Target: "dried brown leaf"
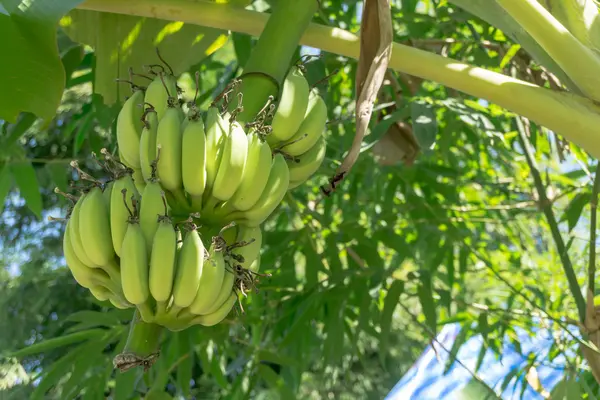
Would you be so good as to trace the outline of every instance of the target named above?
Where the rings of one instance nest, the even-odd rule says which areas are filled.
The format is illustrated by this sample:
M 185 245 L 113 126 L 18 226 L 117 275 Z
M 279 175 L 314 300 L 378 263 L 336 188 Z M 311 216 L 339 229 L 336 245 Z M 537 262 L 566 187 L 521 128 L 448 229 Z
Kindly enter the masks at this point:
M 359 155 L 362 142 L 368 127 L 376 97 L 382 85 L 391 55 L 393 40 L 393 34 L 389 0 L 365 0 L 363 10 L 360 34 L 360 52 L 356 77 L 356 132 L 351 148 L 334 175 L 330 180 L 329 184 L 321 187 L 324 194 L 329 195 L 347 174 L 355 163 Z

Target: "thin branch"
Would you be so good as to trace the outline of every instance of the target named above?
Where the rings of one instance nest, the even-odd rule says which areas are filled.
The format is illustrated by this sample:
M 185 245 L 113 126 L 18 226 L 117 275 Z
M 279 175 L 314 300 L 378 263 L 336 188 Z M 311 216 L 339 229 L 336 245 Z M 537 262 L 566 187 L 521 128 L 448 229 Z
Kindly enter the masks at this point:
M 551 233 L 561 260 L 562 265 L 569 284 L 570 290 L 575 299 L 579 316 L 581 322 L 585 321 L 585 309 L 586 311 L 585 301 L 566 247 L 558 226 L 558 223 L 552 208 L 552 204 L 546 196 L 546 188 L 542 177 L 538 169 L 533 155 L 533 151 L 528 141 L 526 130 L 527 128 L 520 116 L 515 118 L 515 120 L 517 126 L 519 142 L 524 151 L 526 159 L 530 169 L 538 195 L 540 206 L 545 216 L 550 227 Z

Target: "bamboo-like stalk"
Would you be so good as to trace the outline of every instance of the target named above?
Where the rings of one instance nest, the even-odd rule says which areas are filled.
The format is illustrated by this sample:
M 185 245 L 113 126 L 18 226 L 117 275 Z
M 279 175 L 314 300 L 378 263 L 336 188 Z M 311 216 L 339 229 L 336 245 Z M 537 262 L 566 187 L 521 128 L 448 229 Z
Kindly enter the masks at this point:
M 600 135 L 597 130 L 600 125 L 600 108 L 589 99 L 566 92 L 557 92 L 507 76 L 418 49 L 395 43 L 389 68 L 442 84 L 476 97 L 485 99 L 546 127 L 579 145 L 595 157 L 600 158 Z M 88 0 L 78 6 L 83 9 L 178 21 L 259 36 L 268 18 L 268 14 L 203 1 L 167 0 Z M 359 37 L 345 30 L 311 23 L 300 40 L 301 44 L 344 56 L 357 59 L 360 53 Z
M 600 57 L 581 42 L 547 10 L 536 0 L 496 0 L 501 7 L 530 34 L 533 38 L 557 63 L 581 90 L 585 94 L 595 101 L 600 101 Z

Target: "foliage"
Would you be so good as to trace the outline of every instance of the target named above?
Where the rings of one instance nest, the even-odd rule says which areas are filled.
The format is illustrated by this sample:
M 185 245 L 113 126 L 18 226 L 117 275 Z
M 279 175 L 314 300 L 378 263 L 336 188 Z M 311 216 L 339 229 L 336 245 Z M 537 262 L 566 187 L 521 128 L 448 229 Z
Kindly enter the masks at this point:
M 2 123 L 0 194 L 5 197 L 0 227 L 3 231 L 0 315 L 7 328 L 0 331 L 0 348 L 9 351 L 24 349 L 22 355 L 1 363 L 0 387 L 9 398 L 102 398 L 129 399 L 156 388 L 188 398 L 383 398 L 445 323 L 460 322 L 464 330 L 455 347 L 472 335 L 482 335 L 487 348 L 499 354 L 506 336 L 519 349 L 516 326 L 533 333 L 544 325 L 555 333 L 555 345 L 547 358 L 532 357 L 529 365 L 550 364 L 561 354 L 569 359 L 569 368 L 558 392 L 568 387 L 581 393 L 598 393 L 598 387 L 577 350 L 581 340 L 570 322 L 579 319 L 549 221 L 542 211 L 540 188 L 549 200 L 580 286 L 585 282 L 589 242 L 589 205 L 595 161 L 577 146 L 533 123 L 522 128 L 505 109 L 435 83 L 390 71 L 379 97 L 359 161 L 334 195 L 325 198 L 318 188 L 334 171 L 353 141 L 356 61 L 326 53 L 308 65 L 311 84 L 330 74 L 330 80 L 317 84 L 330 109 L 327 158 L 321 171 L 310 183 L 291 192 L 266 225 L 261 265 L 274 276 L 261 284 L 261 292 L 248 298 L 243 316 L 231 315 L 225 324 L 165 334 L 160 361 L 139 381 L 135 371 L 115 373 L 110 360 L 124 347 L 131 313 L 98 303 L 76 284 L 63 264 L 60 245 L 63 223 L 42 220 L 49 215 L 64 215 L 67 204 L 51 192 L 56 185 L 64 191 L 72 175 L 67 163 L 74 158 L 94 169 L 89 152 L 115 146 L 114 118 L 119 105 L 108 105 L 94 88 L 101 53 L 65 41 L 59 52 L 68 77 L 58 114 L 47 124 L 25 113 L 14 123 Z M 547 84 L 538 63 L 498 28 L 446 2 L 393 1 L 394 40 L 507 74 L 514 73 L 524 80 Z M 205 58 L 183 61 L 181 84 L 189 89 L 194 71 L 201 72 L 200 98 L 207 102 L 229 77 L 238 75 L 252 43 L 247 36 L 231 35 L 227 43 Z M 323 1 L 315 21 L 353 31 L 359 27 L 358 3 L 333 0 Z M 517 380 L 526 381 L 526 367 L 498 383 L 498 388 Z M 543 188 L 531 177 L 535 170 L 542 175 Z M 417 157 L 400 157 L 419 147 Z M 534 159 L 528 159 L 527 147 L 535 149 Z M 385 159 L 381 143 L 389 145 Z

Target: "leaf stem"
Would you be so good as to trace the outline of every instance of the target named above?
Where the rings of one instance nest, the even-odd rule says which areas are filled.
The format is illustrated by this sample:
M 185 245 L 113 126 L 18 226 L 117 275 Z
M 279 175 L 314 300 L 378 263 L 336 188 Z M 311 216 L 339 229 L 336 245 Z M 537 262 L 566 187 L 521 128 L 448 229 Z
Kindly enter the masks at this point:
M 600 108 L 589 99 L 567 92 L 557 92 L 517 79 L 412 47 L 394 43 L 389 68 L 445 85 L 478 98 L 484 98 L 550 129 L 579 145 L 595 157 L 600 158 L 600 137 L 597 128 L 600 124 Z M 220 29 L 224 29 L 256 36 L 262 32 L 268 18 L 266 14 L 232 6 L 203 1 L 169 0 L 130 0 L 126 2 L 119 0 L 88 0 L 77 7 L 83 9 L 176 21 Z M 358 36 L 342 29 L 311 23 L 300 39 L 301 44 L 321 49 L 327 52 L 357 59 L 360 53 Z
M 552 208 L 552 202 L 546 197 L 546 188 L 534 158 L 534 152 L 529 143 L 526 133 L 526 127 L 521 117 L 516 117 L 515 120 L 517 126 L 519 143 L 523 149 L 525 156 L 531 172 L 538 195 L 540 207 L 544 214 L 549 225 L 565 274 L 567 278 L 570 290 L 575 300 L 578 311 L 579 318 L 581 322 L 585 322 L 585 301 L 566 247 L 558 226 L 558 224 Z

